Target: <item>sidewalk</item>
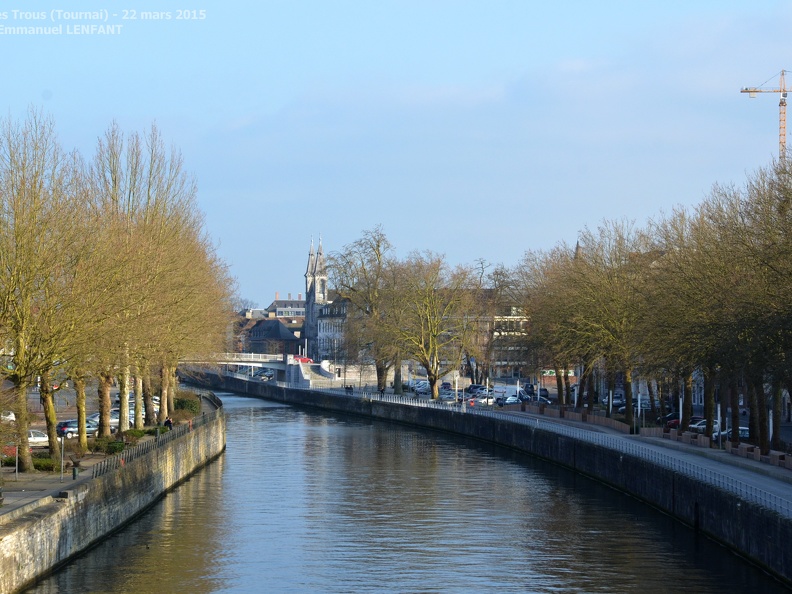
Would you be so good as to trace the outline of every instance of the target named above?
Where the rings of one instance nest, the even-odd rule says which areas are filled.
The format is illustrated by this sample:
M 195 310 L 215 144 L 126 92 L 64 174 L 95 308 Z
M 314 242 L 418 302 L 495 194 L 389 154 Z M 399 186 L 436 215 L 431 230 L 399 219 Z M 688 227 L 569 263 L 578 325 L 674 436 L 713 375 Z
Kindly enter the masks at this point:
M 2 467 L 2 493 L 4 500 L 0 510 L 0 518 L 11 511 L 41 500 L 49 496 L 57 499 L 62 491 L 70 489 L 77 485 L 91 480 L 92 474 L 91 467 L 98 462 L 105 459 L 105 454 L 86 454 L 80 461 L 79 471 L 76 480 L 69 459 L 64 459 L 64 465 L 69 464 L 69 468 L 64 468 L 62 476 L 60 470 L 53 472 L 38 471 L 29 473 L 17 473 L 14 467 Z
M 560 418 L 550 418 L 525 412 L 515 412 L 514 414 L 527 415 L 545 422 L 554 422 L 593 432 L 606 433 L 611 436 L 631 441 L 667 455 L 674 451 L 679 459 L 713 471 L 719 472 L 785 498 L 792 499 L 792 470 L 751 459 L 738 456 L 722 449 L 706 448 L 661 437 L 653 437 L 625 434 L 607 427 Z
M 13 467 L 4 467 L 0 468 L 3 503 L 0 507 L 0 523 L 2 516 L 14 510 L 41 500 L 47 497 L 58 498 L 62 491 L 71 489 L 92 479 L 92 466 L 105 459 L 107 455 L 103 453 L 87 453 L 80 460 L 80 465 L 76 479 L 68 455 L 64 459 L 64 469 L 62 475 L 60 469 L 55 472 L 49 472 L 37 471 L 29 473 L 17 473 Z M 74 412 L 76 417 L 76 409 L 64 408 L 64 414 L 58 417 L 69 418 L 69 413 Z M 215 409 L 204 398 L 202 402 L 205 412 Z M 37 424 L 30 428 L 44 428 L 42 424 Z M 142 439 L 149 439 L 148 435 Z

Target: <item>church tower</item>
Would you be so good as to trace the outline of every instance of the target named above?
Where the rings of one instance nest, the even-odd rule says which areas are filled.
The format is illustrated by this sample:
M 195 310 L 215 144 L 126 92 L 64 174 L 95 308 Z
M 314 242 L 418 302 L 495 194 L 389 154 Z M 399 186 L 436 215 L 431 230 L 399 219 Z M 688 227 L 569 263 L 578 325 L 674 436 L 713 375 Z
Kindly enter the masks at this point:
M 305 276 L 305 289 L 306 293 L 305 308 L 304 336 L 306 340 L 307 350 L 306 354 L 314 360 L 318 360 L 318 320 L 320 308 L 327 303 L 327 269 L 320 236 L 318 248 L 315 253 L 313 239 L 311 242 Z

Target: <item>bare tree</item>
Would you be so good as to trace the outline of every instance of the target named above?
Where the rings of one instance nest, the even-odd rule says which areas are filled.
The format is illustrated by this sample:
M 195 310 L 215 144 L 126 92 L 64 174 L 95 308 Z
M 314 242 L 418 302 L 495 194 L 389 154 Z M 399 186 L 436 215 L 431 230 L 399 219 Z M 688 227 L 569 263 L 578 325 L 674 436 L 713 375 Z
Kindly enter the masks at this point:
M 52 121 L 32 111 L 22 124 L 8 119 L 0 123 L 0 274 L 0 329 L 11 364 L 2 367 L 2 375 L 14 383 L 16 392 L 15 405 L 21 470 L 27 471 L 33 468 L 27 438 L 28 422 L 27 393 L 35 378 L 51 370 L 56 361 L 62 360 L 64 348 L 75 325 L 75 296 L 79 290 L 80 259 L 87 234 L 79 219 L 80 205 L 75 179 L 79 174 L 78 159 L 64 153 L 58 144 Z M 46 419 L 52 437 L 55 420 L 53 407 L 46 406 Z M 58 448 L 55 440 L 51 439 L 50 448 Z
M 349 341 L 359 346 L 355 355 L 373 361 L 376 370 L 378 390 L 385 390 L 388 372 L 397 357 L 398 349 L 392 340 L 392 334 L 388 332 L 383 323 L 386 312 L 382 311 L 386 292 L 392 289 L 389 285 L 393 278 L 389 270 L 392 265 L 390 254 L 393 248 L 379 225 L 375 229 L 364 232 L 362 237 L 338 252 L 330 255 L 328 268 L 331 284 L 338 297 L 347 302 L 345 332 Z
M 433 398 L 438 398 L 438 382 L 445 374 L 459 369 L 464 352 L 468 349 L 478 321 L 476 316 L 469 313 L 474 310 L 480 287 L 472 270 L 465 267 L 450 268 L 442 256 L 429 252 L 412 254 L 397 266 L 395 276 L 400 280 L 389 292 L 384 322 L 403 352 L 423 366 L 426 371 Z

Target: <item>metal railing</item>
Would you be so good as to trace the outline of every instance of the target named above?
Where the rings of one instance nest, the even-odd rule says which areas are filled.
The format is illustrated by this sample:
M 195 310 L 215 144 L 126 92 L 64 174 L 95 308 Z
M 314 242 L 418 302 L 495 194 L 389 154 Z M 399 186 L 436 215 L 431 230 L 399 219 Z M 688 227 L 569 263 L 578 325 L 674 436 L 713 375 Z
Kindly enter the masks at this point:
M 197 428 L 215 420 L 218 416 L 223 414 L 222 407 L 217 410 L 197 416 L 188 422 L 174 426 L 172 430 L 158 433 L 154 439 L 146 440 L 125 449 L 117 454 L 109 456 L 103 460 L 92 466 L 92 478 L 96 478 L 124 466 L 128 463 L 155 450 L 176 439 L 183 436 Z

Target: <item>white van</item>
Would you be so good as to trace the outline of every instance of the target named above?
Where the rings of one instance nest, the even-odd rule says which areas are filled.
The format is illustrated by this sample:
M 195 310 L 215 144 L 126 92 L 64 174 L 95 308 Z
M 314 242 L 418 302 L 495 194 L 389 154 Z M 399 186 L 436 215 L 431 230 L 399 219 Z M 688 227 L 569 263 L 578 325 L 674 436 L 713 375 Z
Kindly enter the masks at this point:
M 529 398 L 524 390 L 520 386 L 512 385 L 495 385 L 492 389 L 492 395 L 496 403 L 510 396 L 515 396 L 522 401 L 528 400 Z

